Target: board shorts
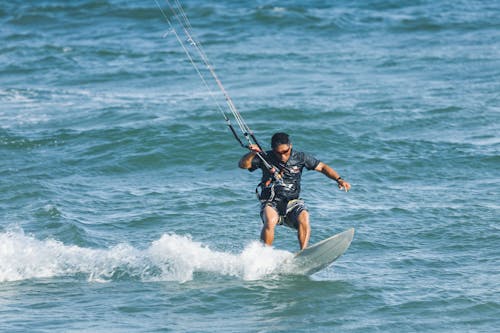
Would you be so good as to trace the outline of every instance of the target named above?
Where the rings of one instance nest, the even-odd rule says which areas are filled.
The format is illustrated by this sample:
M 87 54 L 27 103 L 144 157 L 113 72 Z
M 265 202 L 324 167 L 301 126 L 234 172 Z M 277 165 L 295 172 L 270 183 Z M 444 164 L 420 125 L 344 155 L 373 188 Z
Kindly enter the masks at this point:
M 298 224 L 299 226 L 298 217 L 302 211 L 307 211 L 304 200 L 300 199 L 293 199 L 289 201 L 285 199 L 276 199 L 271 201 L 266 201 L 261 204 L 261 208 L 260 215 L 263 223 L 265 222 L 264 217 L 264 208 L 268 206 L 274 209 L 278 213 L 279 217 L 278 225 L 285 225 L 291 228 L 298 230 Z

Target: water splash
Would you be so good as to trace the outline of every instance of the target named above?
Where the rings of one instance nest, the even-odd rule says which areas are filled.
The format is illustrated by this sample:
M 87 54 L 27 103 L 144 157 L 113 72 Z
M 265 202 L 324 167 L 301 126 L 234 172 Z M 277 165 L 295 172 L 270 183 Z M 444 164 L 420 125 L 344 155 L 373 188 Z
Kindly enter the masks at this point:
M 240 254 L 216 251 L 201 243 L 194 241 L 189 237 L 172 234 L 165 234 L 151 244 L 147 249 L 141 250 L 126 244 L 120 244 L 108 249 L 94 249 L 65 244 L 54 239 L 39 240 L 18 230 L 0 233 L 0 282 L 40 278 L 46 278 L 66 276 L 85 276 L 89 281 L 106 282 L 121 279 L 139 279 L 143 281 L 174 281 L 185 282 L 193 279 L 194 273 L 208 273 L 235 277 L 247 280 L 254 280 L 285 272 L 286 268 L 285 262 L 294 255 L 290 252 L 278 250 L 264 246 L 258 242 L 251 242 Z

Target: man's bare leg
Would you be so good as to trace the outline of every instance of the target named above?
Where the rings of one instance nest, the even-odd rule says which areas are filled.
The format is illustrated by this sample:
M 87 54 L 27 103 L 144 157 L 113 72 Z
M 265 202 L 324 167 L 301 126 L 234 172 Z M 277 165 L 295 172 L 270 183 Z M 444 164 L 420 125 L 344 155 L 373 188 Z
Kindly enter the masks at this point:
M 311 230 L 309 220 L 309 216 L 308 212 L 304 210 L 299 214 L 298 219 L 298 237 L 300 248 L 301 250 L 307 247 L 309 241 Z
M 279 216 L 275 209 L 271 208 L 273 207 L 266 206 L 263 211 L 264 223 L 261 233 L 261 240 L 267 245 L 271 246 L 273 242 L 274 238 L 274 231 L 277 224 L 279 220 Z

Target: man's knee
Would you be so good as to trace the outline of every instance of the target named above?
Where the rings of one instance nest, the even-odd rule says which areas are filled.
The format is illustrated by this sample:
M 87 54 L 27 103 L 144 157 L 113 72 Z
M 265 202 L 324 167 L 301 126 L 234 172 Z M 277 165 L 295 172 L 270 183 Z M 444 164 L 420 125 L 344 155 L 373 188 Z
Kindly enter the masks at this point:
M 278 223 L 278 219 L 272 219 L 274 218 L 267 220 L 266 219 L 263 223 L 264 228 L 270 229 L 274 229 Z

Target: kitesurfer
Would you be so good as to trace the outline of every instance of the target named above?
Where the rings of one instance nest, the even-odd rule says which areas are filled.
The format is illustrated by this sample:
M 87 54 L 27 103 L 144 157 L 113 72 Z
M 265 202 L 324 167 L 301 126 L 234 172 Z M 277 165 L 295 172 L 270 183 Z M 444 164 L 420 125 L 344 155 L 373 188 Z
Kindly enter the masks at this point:
M 269 170 L 264 164 L 261 159 L 257 158 L 257 154 L 262 152 L 258 145 L 249 145 L 250 152 L 244 155 L 239 162 L 239 167 L 253 172 L 260 168 L 262 172 L 262 182 L 258 185 L 261 189 L 258 195 L 261 202 L 261 217 L 263 224 L 261 235 L 261 240 L 268 245 L 272 245 L 274 238 L 274 230 L 277 224 L 284 224 L 297 230 L 300 249 L 307 247 L 311 231 L 308 212 L 304 202 L 299 196 L 302 171 L 304 167 L 309 170 L 315 170 L 322 173 L 329 178 L 336 181 L 339 188 L 347 191 L 352 187 L 349 183 L 341 178 L 339 174 L 332 168 L 309 154 L 293 150 L 292 143 L 288 134 L 280 132 L 273 135 L 271 141 L 272 150 L 265 152 L 269 162 L 275 170 Z M 276 179 L 276 173 L 280 179 Z

